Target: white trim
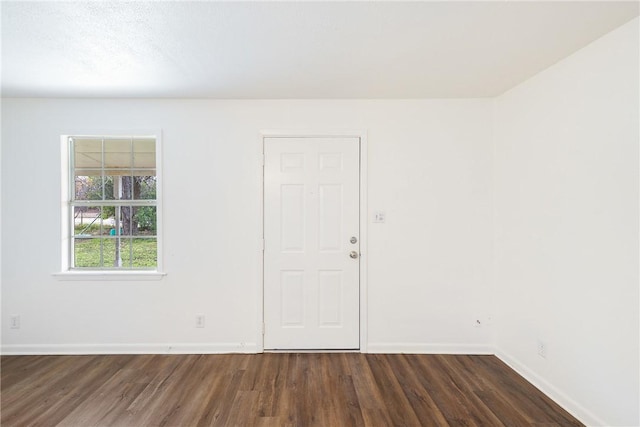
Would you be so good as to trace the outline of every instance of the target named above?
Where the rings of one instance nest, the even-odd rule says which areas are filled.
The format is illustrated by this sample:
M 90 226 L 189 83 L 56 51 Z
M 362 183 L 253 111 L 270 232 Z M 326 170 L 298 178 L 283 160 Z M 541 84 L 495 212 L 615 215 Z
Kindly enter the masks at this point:
M 508 354 L 496 348 L 496 357 L 497 357 L 552 400 L 580 421 L 588 426 L 605 426 L 610 424 L 603 421 L 587 409 L 582 406 L 563 392 Z
M 1 351 L 1 355 L 73 355 L 94 354 L 98 355 L 119 354 L 219 354 L 242 353 L 253 354 L 257 352 L 255 343 L 232 342 L 234 343 L 162 343 L 152 344 L 148 343 L 118 344 L 67 344 L 53 345 L 49 344 L 3 345 Z
M 162 130 L 160 129 L 155 133 L 156 141 L 156 224 L 156 246 L 157 255 L 156 264 L 156 273 L 163 275 L 167 273 L 160 273 L 164 271 L 164 255 L 163 251 L 164 243 L 164 234 L 165 234 L 163 218 L 164 194 L 163 195 L 164 184 L 163 173 L 164 169 L 163 146 L 163 137 Z
M 259 218 L 257 242 L 258 273 L 257 304 L 257 325 L 256 340 L 258 352 L 264 352 L 264 243 L 264 153 L 264 136 L 260 133 L 259 143 L 258 169 L 258 178 L 260 199 L 259 202 Z
M 368 353 L 395 354 L 449 354 L 472 355 L 494 355 L 494 349 L 491 345 L 471 344 L 427 343 L 368 343 Z
M 367 132 L 363 130 L 288 130 L 274 130 L 268 129 L 260 131 L 261 141 L 265 138 L 283 137 L 296 138 L 314 138 L 333 137 L 337 138 L 342 137 L 348 137 L 366 138 Z
M 368 351 L 368 283 L 368 216 L 368 141 L 366 132 L 361 132 L 359 137 L 360 139 L 360 236 L 360 326 L 360 351 L 364 353 Z
M 368 289 L 367 284 L 367 262 L 368 258 L 367 243 L 367 224 L 368 216 L 367 205 L 368 183 L 368 147 L 367 132 L 363 130 L 308 131 L 300 130 L 262 130 L 260 134 L 259 147 L 260 158 L 259 178 L 260 186 L 260 217 L 258 243 L 259 264 L 258 299 L 257 346 L 260 351 L 264 351 L 264 336 L 263 332 L 264 318 L 264 262 L 263 251 L 264 227 L 264 142 L 265 138 L 283 137 L 300 138 L 342 137 L 359 138 L 360 144 L 360 186 L 359 190 L 360 196 L 360 261 L 360 299 L 359 352 L 366 352 L 368 347 L 368 332 L 367 323 L 368 319 L 367 302 Z
M 159 280 L 166 275 L 163 268 L 164 254 L 163 248 L 164 234 L 163 211 L 163 146 L 162 142 L 163 134 L 162 129 L 148 130 L 106 130 L 102 132 L 95 131 L 81 132 L 67 132 L 62 134 L 60 138 L 61 144 L 61 215 L 61 272 L 52 275 L 60 280 Z M 88 270 L 70 270 L 70 219 L 69 202 L 71 195 L 71 186 L 73 181 L 69 165 L 70 151 L 68 137 L 106 137 L 147 137 L 154 138 L 156 143 L 156 197 L 155 201 L 156 213 L 156 238 L 157 263 L 154 271 L 145 271 L 127 270 L 119 271 L 99 270 L 95 272 Z
M 166 274 L 166 273 L 155 271 L 136 271 L 132 270 L 128 271 L 109 271 L 99 270 L 93 271 L 76 270 L 54 273 L 53 276 L 60 281 L 157 281 L 162 279 Z
M 70 242 L 70 213 L 68 205 L 70 198 L 70 191 L 71 181 L 69 165 L 70 150 L 68 140 L 70 134 L 66 134 L 60 136 L 61 148 L 61 157 L 59 163 L 61 167 L 60 183 L 61 187 L 60 192 L 60 219 L 61 269 L 66 272 L 70 266 L 70 258 L 69 254 Z

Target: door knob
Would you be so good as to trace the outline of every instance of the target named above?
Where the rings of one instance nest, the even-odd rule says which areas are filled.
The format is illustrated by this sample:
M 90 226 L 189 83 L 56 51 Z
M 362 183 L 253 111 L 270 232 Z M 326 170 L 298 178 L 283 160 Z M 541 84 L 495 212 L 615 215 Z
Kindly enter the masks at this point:
M 358 253 L 355 251 L 351 251 L 349 255 L 352 259 L 354 259 L 358 258 Z

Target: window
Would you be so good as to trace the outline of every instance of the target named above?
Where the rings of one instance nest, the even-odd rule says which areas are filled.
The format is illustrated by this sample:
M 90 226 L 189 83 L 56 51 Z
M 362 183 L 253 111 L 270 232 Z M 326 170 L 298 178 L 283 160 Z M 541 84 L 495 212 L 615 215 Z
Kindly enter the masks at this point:
M 133 271 L 158 271 L 158 238 L 159 232 L 158 207 L 157 140 L 155 136 L 66 136 L 66 146 L 68 157 L 68 194 L 64 230 L 68 230 L 65 241 L 67 259 L 62 262 L 67 266 L 62 270 L 87 271 Z

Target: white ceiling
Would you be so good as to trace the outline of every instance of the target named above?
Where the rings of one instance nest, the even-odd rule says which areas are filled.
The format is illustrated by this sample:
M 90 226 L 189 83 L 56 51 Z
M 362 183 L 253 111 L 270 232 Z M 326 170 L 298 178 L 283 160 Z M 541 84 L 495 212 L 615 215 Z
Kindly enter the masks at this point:
M 482 97 L 496 96 L 638 15 L 638 1 L 542 2 L 277 2 L 6 2 L 1 3 L 2 25 L 2 95 L 6 97 L 187 97 L 210 98 L 423 98 Z

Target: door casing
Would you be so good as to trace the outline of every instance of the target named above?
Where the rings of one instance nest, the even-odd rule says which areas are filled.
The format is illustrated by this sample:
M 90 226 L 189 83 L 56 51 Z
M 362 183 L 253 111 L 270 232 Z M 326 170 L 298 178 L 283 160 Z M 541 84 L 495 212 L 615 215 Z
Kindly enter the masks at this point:
M 264 245 L 264 139 L 282 137 L 296 138 L 341 137 L 354 137 L 360 139 L 360 192 L 359 196 L 360 226 L 360 261 L 359 265 L 360 287 L 359 291 L 360 303 L 360 324 L 359 351 L 363 353 L 367 352 L 367 335 L 368 331 L 367 322 L 367 285 L 368 243 L 367 176 L 367 162 L 368 156 L 367 135 L 366 131 L 326 131 L 322 132 L 310 131 L 263 130 L 260 134 L 259 147 L 259 169 L 260 209 L 259 235 L 257 244 L 258 250 L 259 270 L 257 320 L 256 348 L 257 352 L 264 352 L 264 259 L 263 255 Z

